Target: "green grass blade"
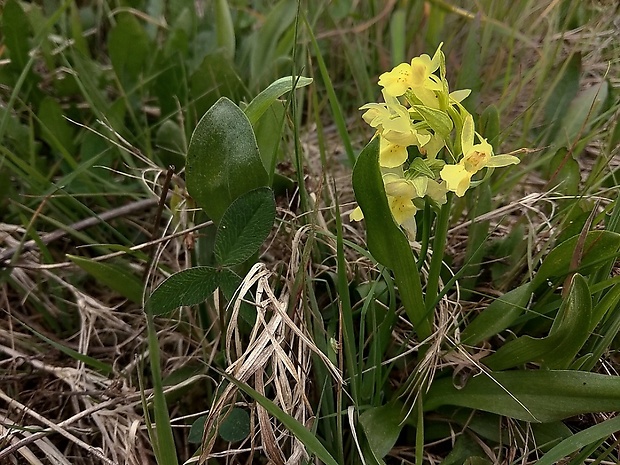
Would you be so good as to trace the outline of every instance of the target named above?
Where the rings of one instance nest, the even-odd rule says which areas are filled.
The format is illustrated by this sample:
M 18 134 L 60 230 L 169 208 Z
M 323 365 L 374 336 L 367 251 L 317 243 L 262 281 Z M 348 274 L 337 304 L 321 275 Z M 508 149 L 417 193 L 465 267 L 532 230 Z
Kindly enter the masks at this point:
M 158 445 L 155 447 L 157 463 L 160 465 L 177 465 L 178 461 L 176 452 L 176 448 L 173 436 L 167 404 L 163 389 L 162 377 L 160 365 L 160 349 L 154 322 L 154 317 L 149 311 L 147 314 L 147 333 L 149 352 L 150 365 L 153 381 L 153 394 L 155 426 L 150 440 Z
M 349 292 L 343 241 L 342 220 L 341 220 L 339 204 L 336 199 L 335 207 L 336 209 L 335 215 L 337 232 L 337 267 L 338 277 L 337 286 L 340 303 L 340 309 L 342 321 L 342 327 L 344 342 L 344 353 L 348 371 L 351 382 L 352 395 L 354 404 L 358 404 L 360 400 L 360 374 L 361 366 L 357 364 L 357 359 L 358 350 L 356 346 L 352 307 Z M 339 198 L 336 194 L 335 199 Z
M 564 440 L 554 447 L 541 458 L 537 461 L 537 465 L 553 465 L 557 463 L 561 463 L 563 458 L 569 456 L 580 449 L 604 438 L 616 433 L 620 430 L 620 417 L 616 417 L 578 432 L 572 436 Z
M 315 52 L 320 72 L 326 88 L 333 116 L 334 120 L 349 160 L 352 166 L 355 162 L 355 155 L 347 129 L 346 121 L 343 115 L 341 107 L 324 60 L 318 43 L 310 25 L 304 15 L 304 21 L 306 24 L 308 33 Z

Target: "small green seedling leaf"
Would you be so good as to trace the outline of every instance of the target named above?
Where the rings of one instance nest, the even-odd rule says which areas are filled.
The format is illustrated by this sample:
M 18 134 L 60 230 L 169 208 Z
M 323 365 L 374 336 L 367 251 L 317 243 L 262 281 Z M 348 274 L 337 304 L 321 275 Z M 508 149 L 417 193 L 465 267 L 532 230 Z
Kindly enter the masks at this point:
M 244 112 L 248 118 L 251 124 L 255 127 L 257 123 L 266 110 L 278 99 L 283 95 L 294 89 L 298 89 L 307 86 L 313 82 L 312 78 L 300 76 L 296 77 L 290 76 L 285 76 L 275 81 L 255 97 L 246 108 Z
M 227 209 L 218 226 L 215 241 L 215 253 L 218 263 L 223 266 L 233 266 L 244 262 L 254 254 L 269 234 L 274 222 L 276 212 L 275 207 L 275 201 L 271 189 L 264 187 L 246 193 L 234 201 Z
M 160 284 L 153 292 L 147 301 L 145 306 L 146 310 L 154 315 L 162 315 L 167 314 L 179 307 L 199 304 L 204 301 L 219 287 L 222 282 L 232 279 L 231 275 L 235 275 L 230 271 L 206 266 L 199 266 L 178 272 L 172 275 Z
M 99 281 L 133 302 L 140 304 L 142 303 L 143 285 L 142 280 L 132 273 L 127 266 L 119 265 L 121 264 L 99 262 L 81 257 L 70 255 L 66 255 L 70 260 L 82 269 Z
M 580 265 L 578 270 L 571 270 L 570 266 L 573 255 L 580 236 L 575 236 L 565 241 L 553 249 L 544 260 L 534 278 L 532 282 L 533 289 L 536 289 L 549 280 L 553 278 L 561 278 L 565 276 L 570 272 L 578 272 L 585 275 L 601 266 L 601 264 L 618 255 L 618 251 L 620 247 L 620 234 L 608 231 L 597 230 L 588 232 L 583 249 L 583 254 Z
M 390 404 L 369 409 L 363 412 L 359 417 L 359 421 L 363 428 L 365 435 L 372 450 L 376 457 L 381 458 L 385 457 L 391 450 L 394 446 L 399 436 L 402 429 L 402 422 L 401 406 Z
M 218 223 L 231 203 L 246 192 L 268 184 L 268 176 L 260 157 L 252 126 L 243 112 L 229 99 L 222 97 L 208 110 L 198 124 L 191 138 L 187 155 L 186 174 L 187 187 L 190 194 L 198 204 L 214 222 Z
M 250 418 L 248 413 L 246 410 L 239 408 L 232 408 L 231 410 L 222 421 L 219 426 L 219 434 L 222 439 L 229 442 L 237 442 L 246 438 L 250 433 Z

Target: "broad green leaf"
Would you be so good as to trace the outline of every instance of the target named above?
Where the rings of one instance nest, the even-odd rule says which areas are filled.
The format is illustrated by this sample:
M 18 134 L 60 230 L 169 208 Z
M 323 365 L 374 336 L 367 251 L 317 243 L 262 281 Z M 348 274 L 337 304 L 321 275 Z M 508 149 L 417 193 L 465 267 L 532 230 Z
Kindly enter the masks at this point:
M 567 369 L 590 334 L 590 328 L 592 316 L 592 306 L 590 294 L 587 283 L 583 277 L 577 274 L 573 277 L 570 291 L 560 307 L 548 336 L 541 338 L 534 338 L 528 335 L 522 336 L 505 344 L 495 353 L 483 359 L 483 363 L 493 370 L 502 370 L 533 361 L 541 362 L 545 367 L 553 369 Z
M 609 92 L 609 85 L 606 80 L 581 92 L 570 104 L 564 115 L 561 126 L 558 131 L 556 139 L 557 144 L 571 147 L 577 139 L 588 134 L 593 122 L 600 113 Z
M 454 125 L 449 116 L 443 111 L 420 105 L 414 105 L 413 107 L 429 125 L 432 129 L 445 138 L 449 137 Z
M 202 442 L 203 433 L 207 416 L 208 415 L 202 415 L 195 420 L 192 424 L 189 431 L 188 436 L 188 442 L 194 444 L 198 444 Z
M 128 92 L 138 81 L 139 75 L 144 72 L 146 64 L 148 60 L 153 52 L 153 46 L 150 42 L 147 34 L 140 22 L 136 19 L 134 15 L 127 13 L 122 13 L 116 16 L 116 24 L 109 33 L 108 38 L 108 51 L 112 65 L 124 89 Z
M 364 214 L 364 220 L 366 225 L 368 249 L 376 260 L 393 271 L 405 309 L 419 336 L 423 339 L 431 334 L 430 320 L 426 313 L 419 274 L 409 243 L 403 232 L 393 219 L 388 203 L 379 166 L 379 141 L 376 137 L 364 149 L 359 155 L 353 171 L 352 181 L 356 199 Z
M 196 305 L 206 300 L 220 285 L 222 281 L 231 279 L 232 272 L 228 270 L 222 270 L 206 266 L 200 266 L 187 269 L 174 274 L 169 277 L 158 286 L 149 297 L 145 306 L 146 311 L 150 312 L 154 315 L 161 315 L 169 313 L 181 306 Z
M 403 419 L 401 414 L 402 406 L 391 404 L 387 404 L 379 407 L 374 407 L 363 412 L 359 417 L 359 421 L 362 426 L 371 449 L 376 457 L 381 458 L 385 457 L 391 450 L 394 446 L 399 436 L 403 426 L 401 423 Z
M 219 223 L 215 239 L 215 254 L 219 265 L 226 266 L 232 266 L 242 263 L 251 257 L 259 248 L 270 232 L 276 215 L 275 202 L 271 188 L 264 187 L 247 192 L 235 200 L 228 208 Z
M 569 269 L 572 258 L 580 236 L 573 237 L 558 245 L 547 255 L 532 281 L 533 290 L 537 288 L 552 278 L 560 278 L 566 275 L 570 272 L 578 272 L 585 275 L 598 267 L 603 263 L 618 255 L 618 250 L 620 247 L 620 234 L 607 231 L 596 230 L 588 232 L 583 249 L 583 254 L 579 268 L 576 270 Z
M 467 197 L 470 212 L 469 214 L 472 222 L 468 229 L 466 252 L 463 268 L 463 276 L 460 286 L 462 289 L 461 299 L 466 300 L 470 300 L 475 288 L 480 272 L 483 256 L 487 250 L 486 246 L 488 238 L 490 222 L 488 220 L 484 221 L 477 221 L 477 218 L 487 214 L 492 208 L 492 197 L 491 188 L 489 183 L 484 183 L 475 189 L 469 191 Z
M 38 115 L 42 131 L 41 138 L 47 142 L 53 148 L 61 152 L 69 152 L 70 156 L 74 151 L 74 127 L 64 118 L 62 108 L 56 99 L 49 97 L 45 97 L 42 101 L 39 108 Z M 75 161 L 72 157 L 69 162 L 75 164 Z
M 231 101 L 223 96 L 207 112 L 200 121 L 192 134 L 187 155 L 186 175 L 187 189 L 196 202 L 214 222 L 218 223 L 229 205 L 243 194 L 251 190 L 267 185 L 268 177 L 260 157 L 252 127 L 244 113 Z
M 142 304 L 143 284 L 141 279 L 130 271 L 129 267 L 118 264 L 99 262 L 81 257 L 70 255 L 66 255 L 70 260 L 96 279 L 98 281 L 109 287 L 128 299 L 138 304 Z
M 276 178 L 281 175 L 275 173 L 278 159 L 284 158 L 284 150 L 282 150 L 285 146 L 282 141 L 282 136 L 286 116 L 285 113 L 286 109 L 285 104 L 281 99 L 272 104 L 253 127 L 257 141 L 262 162 L 270 177 L 270 184 L 276 194 L 277 195 Z
M 573 435 L 571 429 L 561 421 L 556 422 L 542 423 L 532 423 L 531 425 L 533 437 L 533 442 L 541 451 L 546 452 L 563 440 Z
M 469 379 L 464 387 L 460 388 L 455 387 L 451 377 L 436 379 L 431 386 L 425 399 L 424 408 L 429 412 L 443 405 L 455 405 L 494 413 L 512 418 L 534 422 L 548 422 L 557 421 L 580 414 L 594 412 L 612 412 L 620 410 L 620 377 L 587 372 L 563 370 L 513 370 L 515 371 L 482 373 Z
M 278 420 L 305 446 L 309 453 L 313 454 L 320 460 L 327 465 L 338 465 L 338 463 L 329 452 L 314 433 L 309 430 L 301 423 L 296 419 L 284 411 L 272 401 L 261 394 L 250 386 L 224 374 L 229 381 L 230 381 L 261 405 L 270 414 Z
M 581 178 L 581 170 L 577 161 L 571 155 L 566 148 L 561 147 L 551 159 L 546 168 L 551 184 L 558 187 L 554 190 L 567 195 L 577 195 Z
M 560 463 L 564 463 L 563 459 L 570 456 L 582 448 L 598 441 L 606 438 L 620 431 L 620 416 L 615 417 L 580 431 L 565 439 L 560 443 L 554 447 L 541 458 L 537 460 L 536 465 L 552 465 Z
M 575 53 L 567 60 L 561 70 L 559 70 L 560 75 L 556 80 L 556 82 L 546 102 L 545 106 L 544 121 L 549 127 L 548 133 L 544 137 L 548 141 L 553 139 L 562 125 L 563 117 L 567 109 L 579 90 L 579 85 L 581 73 L 581 53 Z
M 275 81 L 254 98 L 244 110 L 245 113 L 253 127 L 255 127 L 261 117 L 268 108 L 278 99 L 283 95 L 294 89 L 298 89 L 306 86 L 312 83 L 314 79 L 301 76 L 294 77 L 292 76 L 285 76 Z
M 0 19 L 1 19 L 4 38 L 4 42 L 9 51 L 11 60 L 11 67 L 16 70 L 20 71 L 25 68 L 29 58 L 28 56 L 30 47 L 29 42 L 31 31 L 31 27 L 27 17 L 17 0 L 8 0 L 4 6 Z
M 190 95 L 195 107 L 195 113 L 200 117 L 213 107 L 218 99 L 222 97 L 226 97 L 234 101 L 238 101 L 246 97 L 244 87 L 244 83 L 237 73 L 233 65 L 225 57 L 222 51 L 219 50 L 215 52 L 207 54 L 200 65 L 190 77 Z
M 531 296 L 531 285 L 528 283 L 512 290 L 495 300 L 474 319 L 463 331 L 461 335 L 461 340 L 464 344 L 475 345 L 491 337 L 509 327 L 522 314 L 526 307 Z
M 484 455 L 484 451 L 480 446 L 477 441 L 467 434 L 462 434 L 457 436 L 456 440 L 448 455 L 441 461 L 441 465 L 462 465 L 470 458 Z
M 246 410 L 239 408 L 232 408 L 219 425 L 219 434 L 222 439 L 229 442 L 237 442 L 246 438 L 250 433 L 250 418 L 248 413 Z
M 461 66 L 455 86 L 456 89 L 469 89 L 473 92 L 463 103 L 464 107 L 473 114 L 479 103 L 479 93 L 482 86 L 481 75 L 483 69 L 482 64 L 483 59 L 480 48 L 481 22 L 480 16 L 472 19 L 467 29 L 467 37 L 464 43 L 464 53 L 461 62 Z M 478 130 L 482 135 L 490 141 L 494 136 L 486 131 Z M 479 125 L 483 129 L 484 125 Z
M 264 76 L 268 76 L 277 57 L 276 51 L 278 43 L 285 34 L 288 29 L 293 26 L 298 6 L 297 2 L 293 0 L 281 0 L 273 5 L 262 25 L 255 33 L 255 36 L 251 42 L 250 69 L 253 84 L 258 84 Z

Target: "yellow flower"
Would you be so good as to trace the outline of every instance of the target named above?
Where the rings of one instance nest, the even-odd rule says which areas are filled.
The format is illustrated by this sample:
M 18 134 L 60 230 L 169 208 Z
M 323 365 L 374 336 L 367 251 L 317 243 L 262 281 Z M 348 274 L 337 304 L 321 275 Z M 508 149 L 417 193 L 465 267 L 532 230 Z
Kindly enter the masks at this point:
M 364 217 L 363 213 L 360 207 L 358 205 L 354 210 L 350 212 L 349 217 L 350 221 L 361 221 Z
M 389 72 L 381 74 L 379 78 L 379 85 L 383 87 L 386 93 L 394 97 L 398 97 L 404 94 L 407 90 L 412 89 L 418 98 L 425 104 L 430 103 L 430 99 L 435 97 L 432 91 L 441 91 L 443 88 L 440 78 L 433 74 L 439 68 L 442 57 L 440 44 L 432 59 L 426 54 L 413 58 L 410 63 L 402 63 L 398 65 Z
M 388 195 L 388 203 L 393 217 L 397 224 L 403 228 L 410 240 L 415 240 L 416 230 L 415 216 L 417 209 L 411 199 L 405 197 L 397 196 L 396 197 Z
M 447 196 L 446 196 L 448 189 L 445 181 L 438 182 L 432 179 L 429 179 L 427 188 L 426 195 L 438 205 L 444 205 L 447 201 Z
M 379 163 L 381 167 L 394 168 L 402 165 L 408 158 L 407 146 L 394 143 L 385 138 L 380 135 L 380 142 Z
M 455 165 L 447 165 L 441 170 L 440 175 L 442 179 L 446 181 L 447 189 L 456 193 L 457 196 L 462 197 L 471 184 L 471 179 L 476 173 L 484 168 L 492 168 L 505 166 L 519 163 L 519 158 L 509 155 L 503 155 L 493 156 L 493 149 L 486 139 L 481 138 L 475 131 L 474 126 L 473 117 L 468 113 L 464 121 L 461 136 L 461 142 L 463 153 L 462 159 Z M 474 139 L 476 135 L 480 140 L 479 144 L 474 144 Z

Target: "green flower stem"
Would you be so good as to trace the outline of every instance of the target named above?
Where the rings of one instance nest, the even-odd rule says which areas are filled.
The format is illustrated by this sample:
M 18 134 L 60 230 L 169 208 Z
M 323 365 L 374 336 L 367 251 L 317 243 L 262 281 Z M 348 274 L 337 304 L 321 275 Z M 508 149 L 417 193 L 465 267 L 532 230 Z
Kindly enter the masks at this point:
M 432 221 L 432 213 L 429 202 L 427 201 L 424 208 L 422 220 L 422 229 L 421 248 L 418 261 L 418 269 L 420 272 L 424 264 L 425 258 L 427 254 L 430 237 L 430 233 Z
M 426 289 L 426 297 L 425 301 L 427 318 L 431 315 L 435 305 L 435 300 L 438 294 L 439 281 L 443 260 L 450 215 L 450 209 L 452 201 L 452 194 L 448 194 L 447 202 L 443 205 L 438 216 L 435 231 L 433 242 L 433 250 Z

